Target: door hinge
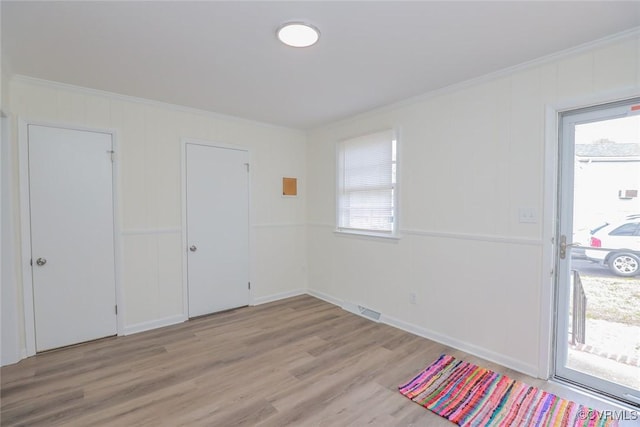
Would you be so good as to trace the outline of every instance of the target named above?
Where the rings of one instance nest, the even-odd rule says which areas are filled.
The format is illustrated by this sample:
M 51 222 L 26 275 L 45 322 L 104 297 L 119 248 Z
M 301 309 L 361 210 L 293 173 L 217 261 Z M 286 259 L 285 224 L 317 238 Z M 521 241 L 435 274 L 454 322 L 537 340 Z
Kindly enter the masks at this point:
M 248 287 L 249 291 L 251 288 L 251 284 L 252 283 L 248 282 Z
M 247 172 L 250 172 L 250 164 L 248 163 L 244 163 L 245 167 L 246 165 Z
M 110 157 L 112 164 L 115 160 L 115 151 L 113 150 L 107 150 L 107 152 L 110 156 Z
M 115 305 L 115 313 L 117 316 L 118 312 L 118 307 L 119 306 Z

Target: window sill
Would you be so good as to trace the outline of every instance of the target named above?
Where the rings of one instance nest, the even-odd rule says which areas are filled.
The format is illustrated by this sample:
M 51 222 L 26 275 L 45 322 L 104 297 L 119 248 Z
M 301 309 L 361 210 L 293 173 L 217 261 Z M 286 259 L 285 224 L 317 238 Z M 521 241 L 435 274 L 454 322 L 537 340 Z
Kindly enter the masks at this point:
M 360 237 L 377 239 L 397 241 L 401 239 L 400 235 L 394 234 L 380 233 L 363 231 L 351 230 L 343 230 L 337 229 L 333 231 L 335 235 L 347 237 Z

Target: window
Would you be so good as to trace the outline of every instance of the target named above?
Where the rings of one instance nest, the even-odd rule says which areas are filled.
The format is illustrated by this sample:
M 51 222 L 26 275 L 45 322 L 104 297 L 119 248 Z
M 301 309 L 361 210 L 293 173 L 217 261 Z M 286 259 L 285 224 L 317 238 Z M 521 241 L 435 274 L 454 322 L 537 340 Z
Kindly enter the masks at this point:
M 634 236 L 636 233 L 640 224 L 638 223 L 627 223 L 618 227 L 614 230 L 609 233 L 609 235 L 618 236 Z
M 397 209 L 396 196 L 397 192 L 396 177 L 396 139 L 395 134 L 392 130 L 388 130 L 343 141 L 338 144 L 337 190 L 338 194 L 337 207 L 337 231 L 393 236 L 397 230 Z

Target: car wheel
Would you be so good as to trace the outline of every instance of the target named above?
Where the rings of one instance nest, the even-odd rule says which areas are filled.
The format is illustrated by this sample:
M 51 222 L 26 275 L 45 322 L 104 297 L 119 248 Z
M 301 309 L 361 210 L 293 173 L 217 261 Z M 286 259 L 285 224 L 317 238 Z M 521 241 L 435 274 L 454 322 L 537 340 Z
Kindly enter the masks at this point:
M 608 262 L 609 268 L 614 274 L 627 277 L 637 275 L 640 271 L 640 258 L 634 254 L 628 253 L 616 253 L 610 257 Z

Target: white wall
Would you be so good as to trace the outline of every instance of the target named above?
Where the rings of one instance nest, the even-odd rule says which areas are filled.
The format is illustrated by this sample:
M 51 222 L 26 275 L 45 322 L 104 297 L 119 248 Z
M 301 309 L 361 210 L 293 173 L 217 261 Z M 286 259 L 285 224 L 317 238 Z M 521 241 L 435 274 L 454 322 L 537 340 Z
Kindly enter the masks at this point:
M 381 312 L 387 321 L 536 376 L 540 371 L 540 329 L 549 319 L 541 319 L 541 288 L 550 286 L 549 271 L 543 271 L 543 234 L 550 232 L 542 227 L 545 156 L 545 106 L 606 92 L 640 87 L 640 41 L 635 37 L 468 85 L 396 107 L 391 107 L 309 132 L 307 158 L 309 290 L 335 301 L 360 304 Z M 338 140 L 387 127 L 399 127 L 400 230 L 403 236 L 399 242 L 335 235 L 335 145 Z M 539 219 L 537 224 L 519 223 L 518 208 L 535 208 Z M 410 304 L 409 293 L 416 293 L 417 304 Z
M 122 231 L 124 310 L 125 330 L 134 331 L 175 321 L 183 315 L 181 225 L 181 138 L 201 139 L 248 148 L 251 154 L 251 229 L 253 235 L 251 258 L 252 298 L 255 304 L 289 293 L 302 292 L 306 287 L 305 171 L 306 137 L 303 132 L 156 103 L 48 83 L 15 76 L 10 82 L 10 102 L 13 115 L 25 120 L 67 124 L 102 129 L 113 129 L 117 132 L 120 179 L 119 183 Z M 283 176 L 299 177 L 300 197 L 281 198 L 281 180 Z M 14 134 L 12 149 L 16 151 L 17 138 Z M 20 284 L 18 290 L 21 298 L 22 290 Z
M 18 273 L 14 255 L 17 230 L 14 226 L 14 213 L 11 208 L 15 195 L 12 185 L 12 155 L 9 142 L 10 134 L 9 81 L 11 73 L 8 61 L 0 54 L 0 324 L 0 365 L 15 363 L 21 356 L 21 348 L 19 332 L 21 323 L 18 317 L 17 307 L 19 302 L 17 292 L 17 281 Z M 0 34 L 0 45 L 2 44 Z
M 540 327 L 549 321 L 540 317 L 542 288 L 549 285 L 548 272 L 543 271 L 543 236 L 550 232 L 542 227 L 545 156 L 545 106 L 618 89 L 640 88 L 640 42 L 637 37 L 473 84 L 304 133 L 119 97 L 15 78 L 11 85 L 11 111 L 20 118 L 117 129 L 120 146 L 125 302 L 127 327 L 135 329 L 174 318 L 182 309 L 180 226 L 180 137 L 199 138 L 248 147 L 252 152 L 252 279 L 254 300 L 262 302 L 305 289 L 334 301 L 361 304 L 382 312 L 384 320 L 536 376 L 540 362 Z M 335 143 L 341 139 L 392 126 L 400 128 L 400 227 L 404 238 L 398 241 L 335 235 Z M 300 198 L 281 198 L 280 188 L 282 176 L 300 177 Z M 536 208 L 540 221 L 536 224 L 519 224 L 517 214 L 520 207 Z M 416 293 L 416 304 L 409 304 L 409 293 Z

